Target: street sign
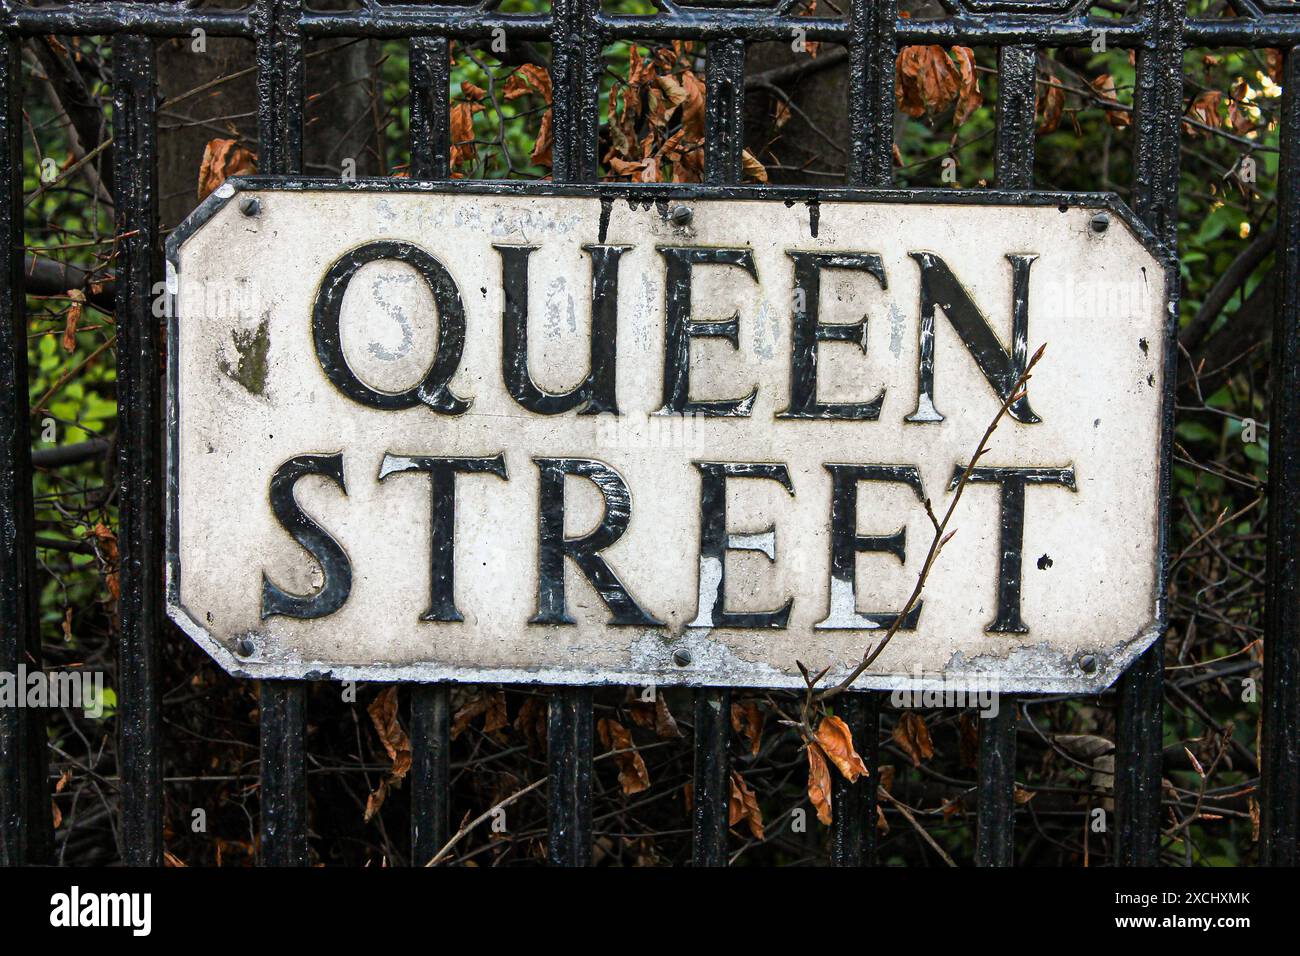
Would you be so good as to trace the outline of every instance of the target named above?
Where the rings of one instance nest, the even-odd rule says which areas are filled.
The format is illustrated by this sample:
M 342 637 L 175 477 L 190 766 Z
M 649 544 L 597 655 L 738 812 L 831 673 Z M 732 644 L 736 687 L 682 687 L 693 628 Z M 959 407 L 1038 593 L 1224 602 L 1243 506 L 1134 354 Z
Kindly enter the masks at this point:
M 1106 687 L 1162 630 L 1171 278 L 1162 251 L 1113 198 L 1093 196 L 790 190 L 786 193 L 544 185 L 290 182 L 230 181 L 208 199 L 169 241 L 168 605 L 174 621 L 230 672 L 257 677 L 802 687 L 797 663 L 846 675 L 906 607 L 934 534 L 925 501 L 941 516 L 990 421 L 1010 404 L 962 496 L 923 592 L 858 687 L 917 688 L 938 679 L 975 689 L 1076 692 Z M 1023 396 L 1012 394 L 1029 355 L 1046 346 Z

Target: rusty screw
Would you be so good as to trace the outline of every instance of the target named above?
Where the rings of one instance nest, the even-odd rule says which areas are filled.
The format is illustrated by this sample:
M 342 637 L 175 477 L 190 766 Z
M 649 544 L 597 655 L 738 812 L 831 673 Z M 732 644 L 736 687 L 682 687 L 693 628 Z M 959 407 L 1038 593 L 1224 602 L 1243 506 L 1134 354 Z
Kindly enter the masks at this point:
M 239 206 L 241 213 L 248 217 L 254 217 L 260 214 L 261 208 L 259 200 L 255 197 L 251 196 L 245 196 L 240 199 Z
M 685 648 L 679 648 L 673 652 L 672 658 L 674 663 L 681 667 L 687 667 L 692 661 L 692 656 L 689 650 Z
M 1092 216 L 1090 223 L 1090 227 L 1093 233 L 1100 235 L 1106 232 L 1110 224 L 1110 218 L 1108 214 L 1104 212 L 1098 212 Z
M 672 208 L 670 212 L 670 218 L 673 224 L 679 227 L 685 227 L 691 222 L 693 215 L 693 211 L 689 206 L 683 205 L 677 205 Z

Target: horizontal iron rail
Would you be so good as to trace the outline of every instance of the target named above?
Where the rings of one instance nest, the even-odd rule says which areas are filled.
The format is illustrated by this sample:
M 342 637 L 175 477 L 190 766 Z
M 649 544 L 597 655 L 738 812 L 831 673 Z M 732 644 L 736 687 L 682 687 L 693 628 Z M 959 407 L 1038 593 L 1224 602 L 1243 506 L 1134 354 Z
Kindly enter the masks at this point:
M 253 10 L 196 9 L 117 0 L 98 3 L 48 7 L 19 6 L 12 2 L 0 4 L 0 29 L 22 35 L 104 35 L 130 33 L 157 36 L 189 36 L 196 27 L 212 36 L 256 38 L 257 26 Z M 1152 34 L 1151 25 L 1142 18 L 1113 18 L 1027 13 L 960 14 L 933 20 L 898 19 L 894 31 L 899 45 L 919 44 L 1022 45 L 1066 47 L 1091 45 L 1104 30 L 1108 46 L 1124 48 L 1142 46 Z M 400 38 L 436 34 L 457 37 L 488 36 L 500 28 L 522 38 L 547 40 L 551 29 L 550 14 L 486 14 L 466 6 L 428 6 L 412 4 L 354 11 L 302 11 L 297 26 L 307 38 L 346 37 Z M 600 13 L 594 19 L 601 36 L 609 40 L 644 38 L 783 40 L 801 30 L 808 40 L 848 44 L 853 32 L 848 18 L 805 17 L 725 10 L 680 10 L 673 14 L 622 16 Z M 1184 33 L 1190 46 L 1287 47 L 1300 44 L 1300 18 L 1292 14 L 1269 14 L 1254 18 L 1188 20 Z

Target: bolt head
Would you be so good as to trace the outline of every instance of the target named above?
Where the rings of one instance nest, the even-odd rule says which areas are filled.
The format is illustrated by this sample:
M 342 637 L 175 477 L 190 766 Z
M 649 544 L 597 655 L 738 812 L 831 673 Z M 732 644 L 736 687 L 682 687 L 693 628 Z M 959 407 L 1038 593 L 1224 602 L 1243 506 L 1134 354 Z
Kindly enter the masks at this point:
M 239 208 L 242 214 L 248 217 L 253 217 L 258 215 L 261 210 L 260 202 L 256 197 L 250 196 L 243 196 L 239 202 Z
M 1083 672 L 1088 674 L 1092 674 L 1096 672 L 1098 668 L 1098 660 L 1096 656 L 1092 654 L 1085 654 L 1079 658 L 1078 665 Z
M 245 636 L 239 639 L 236 646 L 236 653 L 242 657 L 249 657 L 254 653 L 255 649 L 254 643 L 250 638 Z
M 1104 212 L 1098 212 L 1092 216 L 1090 223 L 1090 227 L 1093 233 L 1098 234 L 1104 233 L 1108 228 L 1110 224 L 1110 217 L 1108 213 Z
M 679 648 L 673 652 L 672 658 L 674 663 L 681 667 L 688 666 L 692 661 L 692 656 L 689 650 L 685 648 Z
M 688 225 L 691 221 L 693 216 L 693 211 L 689 206 L 683 205 L 675 205 L 670 212 L 670 218 L 674 225 L 681 227 Z

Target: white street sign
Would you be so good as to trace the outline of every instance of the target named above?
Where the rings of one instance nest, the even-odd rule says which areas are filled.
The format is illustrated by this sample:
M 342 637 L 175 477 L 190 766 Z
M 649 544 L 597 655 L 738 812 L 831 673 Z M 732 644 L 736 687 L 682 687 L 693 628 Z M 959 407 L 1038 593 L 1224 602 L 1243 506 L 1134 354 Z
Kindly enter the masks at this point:
M 1169 312 L 1166 263 L 1119 206 L 1097 197 L 821 192 L 770 198 L 720 190 L 670 200 L 630 189 L 384 184 L 226 183 L 178 230 L 169 247 L 169 605 L 172 618 L 231 672 L 259 677 L 802 687 L 796 663 L 845 675 L 906 605 L 933 535 L 924 500 L 942 515 L 953 484 L 1036 348 L 1047 346 L 1024 396 L 1012 404 L 964 494 L 920 601 L 859 687 L 914 688 L 936 678 L 1004 691 L 1080 691 L 1106 686 L 1161 630 Z

